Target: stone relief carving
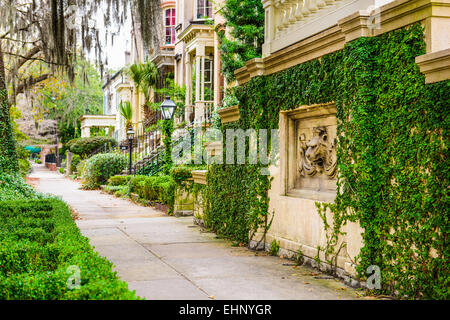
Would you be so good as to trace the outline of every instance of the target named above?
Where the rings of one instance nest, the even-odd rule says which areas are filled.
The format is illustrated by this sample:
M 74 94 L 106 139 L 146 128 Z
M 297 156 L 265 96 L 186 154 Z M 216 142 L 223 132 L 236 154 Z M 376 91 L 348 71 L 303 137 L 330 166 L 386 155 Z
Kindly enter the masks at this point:
M 324 175 L 331 179 L 335 178 L 337 171 L 336 142 L 336 138 L 330 139 L 328 136 L 327 130 L 325 126 L 321 126 L 313 128 L 313 136 L 308 142 L 304 134 L 299 135 L 298 154 L 298 168 L 302 177 L 312 177 L 318 175 Z

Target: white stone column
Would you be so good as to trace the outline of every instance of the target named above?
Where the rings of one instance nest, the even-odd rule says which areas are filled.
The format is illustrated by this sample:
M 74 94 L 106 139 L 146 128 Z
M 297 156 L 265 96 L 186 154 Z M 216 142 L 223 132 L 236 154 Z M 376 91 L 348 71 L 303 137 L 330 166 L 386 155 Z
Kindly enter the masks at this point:
M 86 127 L 82 127 L 81 130 L 81 137 L 90 137 L 90 127 L 88 126 L 84 126 Z
M 275 9 L 273 5 L 272 0 L 263 0 L 263 5 L 265 12 L 265 38 L 264 43 L 262 49 L 262 53 L 263 57 L 270 55 L 271 47 L 271 42 L 275 37 L 275 27 L 276 29 L 275 20 Z
M 195 98 L 195 102 L 199 101 L 200 99 L 200 95 L 201 77 L 200 69 L 201 67 L 201 56 L 197 55 L 196 54 L 195 60 L 196 58 L 196 85 Z
M 185 55 L 185 76 L 186 94 L 185 101 L 186 105 L 192 105 L 191 96 L 192 98 L 192 67 L 190 57 L 188 52 L 186 52 Z
M 203 101 L 205 100 L 204 94 L 205 88 L 204 89 L 205 83 L 205 56 L 202 56 L 201 59 L 201 89 L 200 100 Z

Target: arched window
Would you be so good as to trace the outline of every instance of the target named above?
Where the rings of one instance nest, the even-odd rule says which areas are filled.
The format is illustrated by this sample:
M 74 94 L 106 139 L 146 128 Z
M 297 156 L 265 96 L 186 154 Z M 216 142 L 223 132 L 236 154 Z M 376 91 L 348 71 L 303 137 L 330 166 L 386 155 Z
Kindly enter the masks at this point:
M 170 8 L 165 10 L 165 35 L 166 39 L 165 41 L 166 45 L 171 45 L 175 43 L 175 22 L 176 24 L 175 8 Z

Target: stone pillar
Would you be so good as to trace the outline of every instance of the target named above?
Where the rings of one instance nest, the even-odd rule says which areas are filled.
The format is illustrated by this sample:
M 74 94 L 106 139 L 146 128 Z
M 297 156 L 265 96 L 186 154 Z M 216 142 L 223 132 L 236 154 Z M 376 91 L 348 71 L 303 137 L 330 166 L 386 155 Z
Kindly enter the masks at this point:
M 196 60 L 196 85 L 195 98 L 195 102 L 199 101 L 200 99 L 200 93 L 201 79 L 201 75 L 200 71 L 201 67 L 201 56 L 197 54 L 195 58 Z
M 71 175 L 72 173 L 71 168 L 71 164 L 73 157 L 74 154 L 72 152 L 68 151 L 67 150 L 66 167 L 66 175 Z
M 85 126 L 81 128 L 81 137 L 90 137 L 90 128 L 89 126 Z
M 265 57 L 269 55 L 271 50 L 270 42 L 274 39 L 275 35 L 275 8 L 274 8 L 271 0 L 263 0 L 263 5 L 265 12 L 265 38 L 264 43 L 262 49 L 262 56 Z
M 185 76 L 186 92 L 185 103 L 186 105 L 190 105 L 192 104 L 191 100 L 191 96 L 192 88 L 191 89 L 192 83 L 192 68 L 189 53 L 186 52 L 185 57 Z
M 203 101 L 205 100 L 204 95 L 204 91 L 205 73 L 205 56 L 201 56 L 201 82 L 200 80 L 201 85 L 200 100 Z
M 193 111 L 192 108 L 192 62 L 190 56 L 190 55 L 187 51 L 185 54 L 185 83 L 186 87 L 185 108 L 185 119 L 188 124 L 190 123 L 190 118 Z

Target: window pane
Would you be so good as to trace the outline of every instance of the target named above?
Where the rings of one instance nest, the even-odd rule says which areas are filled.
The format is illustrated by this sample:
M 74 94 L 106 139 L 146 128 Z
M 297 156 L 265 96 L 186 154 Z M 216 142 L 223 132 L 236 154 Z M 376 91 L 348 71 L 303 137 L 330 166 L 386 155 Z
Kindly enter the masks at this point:
M 203 17 L 204 16 L 205 4 L 205 0 L 197 0 L 197 18 L 199 19 Z
M 176 23 L 176 20 L 175 9 L 171 9 L 171 18 L 172 22 L 171 20 L 171 24 L 173 27 Z

